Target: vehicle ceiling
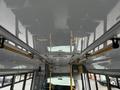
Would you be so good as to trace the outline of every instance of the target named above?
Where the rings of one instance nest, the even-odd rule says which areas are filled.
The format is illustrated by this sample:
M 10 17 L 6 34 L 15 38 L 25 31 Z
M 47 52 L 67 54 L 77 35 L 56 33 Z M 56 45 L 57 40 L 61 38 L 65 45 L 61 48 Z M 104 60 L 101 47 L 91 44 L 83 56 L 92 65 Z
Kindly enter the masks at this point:
M 50 39 L 50 33 L 51 35 L 52 46 L 70 45 L 70 33 L 72 30 L 74 38 L 75 37 L 82 37 L 88 35 L 90 34 L 88 33 L 95 31 L 96 26 L 99 24 L 99 21 L 104 20 L 107 15 L 113 7 L 118 1 L 119 0 L 5 0 L 5 3 L 6 1 L 8 7 L 11 8 L 17 17 L 19 19 L 20 19 L 24 26 L 25 26 L 33 33 L 34 37 L 41 39 L 47 39 L 47 41 L 46 42 L 42 42 L 38 41 L 39 43 L 39 50 L 37 50 L 41 53 L 47 53 L 47 47 L 50 46 L 49 37 Z M 69 58 L 69 55 L 66 57 Z M 68 60 L 65 61 L 69 62 Z M 64 62 L 60 63 L 63 64 L 63 63 Z

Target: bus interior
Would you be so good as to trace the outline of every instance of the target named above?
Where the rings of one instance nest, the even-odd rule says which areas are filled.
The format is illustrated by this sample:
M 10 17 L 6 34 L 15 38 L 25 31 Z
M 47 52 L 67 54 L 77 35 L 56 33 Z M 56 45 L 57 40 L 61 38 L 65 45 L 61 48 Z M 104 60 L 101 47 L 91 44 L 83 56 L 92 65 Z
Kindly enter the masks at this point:
M 120 90 L 120 0 L 0 0 L 0 90 Z

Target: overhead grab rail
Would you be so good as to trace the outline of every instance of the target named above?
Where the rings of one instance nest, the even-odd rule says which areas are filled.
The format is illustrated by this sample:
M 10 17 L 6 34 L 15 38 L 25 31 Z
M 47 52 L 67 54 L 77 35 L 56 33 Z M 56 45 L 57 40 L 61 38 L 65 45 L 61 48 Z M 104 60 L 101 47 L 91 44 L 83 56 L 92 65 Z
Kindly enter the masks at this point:
M 107 31 L 99 38 L 90 45 L 79 55 L 78 54 L 73 56 L 70 61 L 70 63 L 73 63 L 78 57 L 80 59 L 85 55 L 91 50 L 92 50 L 98 46 L 104 43 L 105 41 L 110 40 L 118 33 L 120 33 L 120 21 L 117 23 Z
M 43 62 L 47 64 L 49 64 L 47 60 L 41 56 L 39 52 L 32 48 L 27 44 L 25 43 L 21 40 L 12 34 L 3 27 L 0 25 L 0 36 L 3 36 L 3 38 L 13 42 L 14 43 L 19 46 L 20 46 L 29 51 L 33 54 L 38 56 L 41 62 Z

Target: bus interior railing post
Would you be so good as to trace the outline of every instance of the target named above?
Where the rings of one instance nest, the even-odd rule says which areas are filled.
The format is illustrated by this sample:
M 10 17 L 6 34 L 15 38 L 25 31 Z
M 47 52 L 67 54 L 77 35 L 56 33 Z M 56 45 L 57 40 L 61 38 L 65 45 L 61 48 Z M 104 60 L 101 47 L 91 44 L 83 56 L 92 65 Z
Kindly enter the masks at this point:
M 98 90 L 98 87 L 97 80 L 95 72 L 93 75 L 94 75 L 95 84 L 96 88 L 96 90 Z
M 111 90 L 111 86 L 109 76 L 107 75 L 105 75 L 106 77 L 107 86 L 108 90 Z
M 89 75 L 89 73 L 87 71 L 86 75 L 87 73 L 87 78 L 88 84 L 89 88 L 88 86 L 89 90 L 91 90 L 90 80 L 89 77 L 88 73 Z
M 82 86 L 82 90 L 84 90 L 84 85 L 83 74 L 81 72 L 81 76 Z

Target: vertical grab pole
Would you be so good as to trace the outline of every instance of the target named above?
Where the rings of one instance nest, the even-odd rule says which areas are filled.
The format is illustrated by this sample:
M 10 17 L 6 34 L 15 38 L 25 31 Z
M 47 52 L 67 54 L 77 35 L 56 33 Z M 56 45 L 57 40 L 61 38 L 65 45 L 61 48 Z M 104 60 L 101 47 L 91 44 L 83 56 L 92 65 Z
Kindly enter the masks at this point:
M 86 76 L 87 74 L 87 78 L 89 89 L 90 90 L 91 90 L 90 80 L 89 79 L 89 75 L 87 71 Z
M 51 84 L 51 79 L 52 73 L 51 72 L 51 68 L 49 66 L 50 74 L 50 79 L 49 86 L 49 90 L 52 90 L 51 87 L 52 89 Z
M 52 37 L 51 32 L 49 36 L 50 42 L 49 40 L 50 46 L 50 52 L 51 54 L 52 46 Z
M 14 84 L 15 80 L 15 76 L 14 74 L 12 78 L 10 90 L 14 90 Z
M 118 87 L 120 87 L 118 78 L 116 78 Z
M 98 87 L 96 75 L 97 74 L 93 73 L 95 81 L 96 89 L 97 90 L 98 90 Z
M 84 86 L 83 74 L 81 72 L 81 76 L 82 86 L 82 90 L 84 90 L 85 87 Z
M 36 72 L 33 72 L 33 74 L 31 84 L 30 90 L 32 90 L 33 86 L 34 78 L 34 73 Z
M 79 71 L 81 75 L 82 86 L 82 90 L 85 90 L 84 79 L 83 74 L 84 72 L 83 65 L 80 65 L 79 67 Z
M 22 90 L 25 90 L 26 83 L 27 77 L 27 72 L 24 77 L 24 80 Z
M 70 65 L 70 90 L 73 90 L 72 83 L 72 65 Z
M 70 53 L 72 53 L 72 51 L 73 47 L 72 49 L 73 43 L 73 33 L 74 32 L 70 31 Z
M 111 90 L 111 86 L 109 76 L 107 75 L 105 75 L 106 77 L 107 86 L 108 90 Z

